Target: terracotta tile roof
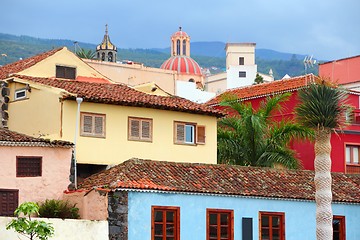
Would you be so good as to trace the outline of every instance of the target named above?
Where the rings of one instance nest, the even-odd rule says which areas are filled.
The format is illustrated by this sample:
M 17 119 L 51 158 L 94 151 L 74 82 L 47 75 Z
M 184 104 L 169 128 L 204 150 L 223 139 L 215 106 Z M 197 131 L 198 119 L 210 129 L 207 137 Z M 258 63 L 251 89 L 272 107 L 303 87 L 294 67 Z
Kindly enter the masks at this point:
M 150 190 L 184 192 L 206 194 L 216 194 L 274 198 L 296 199 L 303 200 L 315 200 L 314 194 L 315 190 L 313 181 L 314 175 L 314 171 L 298 170 L 282 170 L 266 168 L 245 167 L 230 165 L 218 165 L 187 163 L 180 163 L 134 159 L 130 160 L 104 171 L 86 178 L 80 186 L 81 189 L 104 188 L 113 190 L 117 189 Z M 333 201 L 337 202 L 360 203 L 360 175 L 348 175 L 340 173 L 332 173 L 333 181 Z
M 64 147 L 69 148 L 73 146 L 73 143 L 72 143 L 65 141 L 61 141 L 57 140 L 55 141 L 51 141 L 47 139 L 40 138 L 36 138 L 23 134 L 3 128 L 0 128 L 0 146 L 33 146 L 54 147 Z
M 29 58 L 25 59 L 12 63 L 0 67 L 0 79 L 4 79 L 8 77 L 9 74 L 14 74 L 24 70 L 47 58 L 48 57 L 63 49 L 64 48 L 57 48 L 37 55 Z
M 310 83 L 314 82 L 314 78 L 317 78 L 312 73 L 307 75 L 301 76 L 282 80 L 278 80 L 271 82 L 254 85 L 238 88 L 228 90 L 212 99 L 207 102 L 206 105 L 217 105 L 225 94 L 232 94 L 238 96 L 242 100 L 246 100 L 255 98 L 262 97 L 274 94 L 289 92 L 303 88 Z
M 68 80 L 51 78 L 41 78 L 17 75 L 13 75 L 13 77 L 66 90 L 68 92 L 82 98 L 87 102 L 93 102 L 109 104 L 113 104 L 127 106 L 143 107 L 168 110 L 201 114 L 220 117 L 224 115 L 218 110 L 213 109 L 202 104 L 194 103 L 189 100 L 175 96 L 162 96 L 152 95 L 141 92 L 129 87 L 124 84 L 97 83 L 81 82 L 72 80 Z M 66 99 L 75 99 L 75 96 L 67 96 Z

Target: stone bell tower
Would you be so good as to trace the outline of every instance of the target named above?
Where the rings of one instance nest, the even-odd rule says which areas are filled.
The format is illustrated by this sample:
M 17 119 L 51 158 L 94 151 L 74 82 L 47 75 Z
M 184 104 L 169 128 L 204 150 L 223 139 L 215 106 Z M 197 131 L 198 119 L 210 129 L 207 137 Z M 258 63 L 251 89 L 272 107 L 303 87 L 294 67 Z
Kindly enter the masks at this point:
M 116 62 L 117 48 L 116 46 L 111 43 L 110 38 L 108 34 L 108 25 L 106 24 L 105 34 L 102 42 L 100 43 L 102 44 L 97 45 L 96 49 L 97 59 L 103 61 L 112 62 Z

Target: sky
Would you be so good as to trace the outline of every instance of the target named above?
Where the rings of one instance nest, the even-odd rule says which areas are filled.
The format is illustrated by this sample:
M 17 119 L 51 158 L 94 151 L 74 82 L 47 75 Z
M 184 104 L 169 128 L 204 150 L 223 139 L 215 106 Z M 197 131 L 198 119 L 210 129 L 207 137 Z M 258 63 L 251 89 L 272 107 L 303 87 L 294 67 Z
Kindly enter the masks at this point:
M 101 43 L 105 30 L 105 24 L 108 24 L 111 41 L 119 48 L 161 48 L 170 47 L 170 35 L 178 30 L 179 26 L 190 35 L 192 42 L 210 41 L 233 42 L 255 42 L 257 48 L 264 48 L 284 52 L 311 55 L 320 60 L 333 60 L 352 56 L 360 55 L 360 0 L 216 0 L 112 0 L 63 0 L 59 1 L 51 0 L 0 0 L 0 33 L 19 35 L 26 35 L 34 37 L 52 39 L 67 39 L 75 41 L 97 44 Z

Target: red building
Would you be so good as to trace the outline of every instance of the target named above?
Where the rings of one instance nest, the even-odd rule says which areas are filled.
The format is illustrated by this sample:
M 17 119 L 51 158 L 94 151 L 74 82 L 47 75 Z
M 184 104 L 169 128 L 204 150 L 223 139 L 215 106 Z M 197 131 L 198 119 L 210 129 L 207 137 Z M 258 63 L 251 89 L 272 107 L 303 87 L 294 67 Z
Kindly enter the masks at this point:
M 347 88 L 356 89 L 360 89 L 360 55 L 347 58 L 326 62 L 319 65 L 319 76 L 323 77 L 328 78 L 333 81 L 337 81 L 340 84 Z
M 206 104 L 217 108 L 221 108 L 219 105 L 223 94 L 233 94 L 238 96 L 239 100 L 246 102 L 250 102 L 255 109 L 259 106 L 260 102 L 266 99 L 266 97 L 289 92 L 292 94 L 288 102 L 283 103 L 283 109 L 281 113 L 273 116 L 275 119 L 280 120 L 285 118 L 290 119 L 295 118 L 294 109 L 299 102 L 297 98 L 297 91 L 304 88 L 309 84 L 313 83 L 316 77 L 311 74 L 308 75 L 282 80 L 239 88 L 231 89 L 211 100 Z M 332 161 L 332 172 L 355 173 L 360 173 L 360 113 L 359 108 L 360 92 L 351 91 L 348 95 L 348 104 L 354 107 L 355 116 L 351 124 L 345 127 L 341 131 L 337 129 L 336 133 L 332 133 L 331 139 L 332 149 L 331 155 Z M 305 169 L 310 170 L 314 170 L 314 160 L 315 156 L 313 143 L 309 142 L 293 142 L 292 148 L 297 151 L 297 155 Z

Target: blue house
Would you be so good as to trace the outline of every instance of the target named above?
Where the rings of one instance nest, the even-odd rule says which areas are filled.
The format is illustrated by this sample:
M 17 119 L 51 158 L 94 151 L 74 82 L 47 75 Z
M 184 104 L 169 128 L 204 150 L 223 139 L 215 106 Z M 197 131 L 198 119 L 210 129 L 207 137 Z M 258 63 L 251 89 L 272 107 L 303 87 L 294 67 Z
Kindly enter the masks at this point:
M 108 170 L 91 176 L 84 181 L 81 187 L 85 189 L 102 189 L 108 191 L 109 239 L 122 239 L 137 240 L 141 239 L 164 240 L 175 240 L 234 239 L 293 240 L 316 239 L 316 228 L 313 171 L 272 169 L 223 165 L 193 164 L 131 159 Z M 340 173 L 333 173 L 333 219 L 334 239 L 340 240 L 360 240 L 360 175 L 348 175 Z

